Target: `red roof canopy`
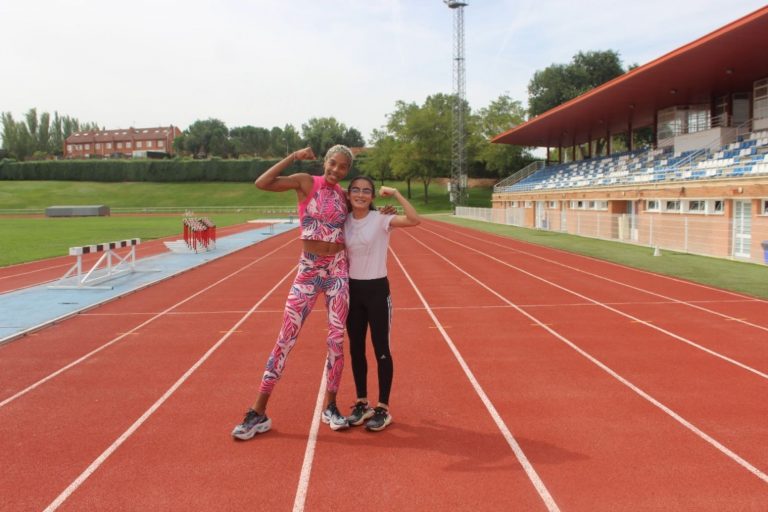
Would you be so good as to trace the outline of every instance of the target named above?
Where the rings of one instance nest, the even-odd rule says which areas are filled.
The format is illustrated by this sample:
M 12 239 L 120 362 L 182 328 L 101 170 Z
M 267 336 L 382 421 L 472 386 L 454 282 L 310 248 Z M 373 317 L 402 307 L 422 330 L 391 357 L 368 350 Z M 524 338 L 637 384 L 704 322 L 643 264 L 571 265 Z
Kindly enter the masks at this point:
M 655 114 L 658 110 L 677 105 L 709 104 L 717 97 L 736 92 L 752 92 L 754 81 L 768 76 L 768 5 L 680 48 L 614 79 L 495 137 L 491 142 L 536 147 L 554 147 L 580 144 L 605 136 L 608 130 L 613 134 L 627 132 L 630 121 L 633 128 L 653 125 Z

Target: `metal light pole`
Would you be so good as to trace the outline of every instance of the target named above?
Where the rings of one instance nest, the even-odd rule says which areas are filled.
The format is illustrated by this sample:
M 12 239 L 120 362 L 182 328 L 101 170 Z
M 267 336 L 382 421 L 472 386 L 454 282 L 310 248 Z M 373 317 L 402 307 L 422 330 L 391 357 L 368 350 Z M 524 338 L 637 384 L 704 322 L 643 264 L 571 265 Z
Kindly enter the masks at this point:
M 467 164 L 466 159 L 464 105 L 466 104 L 465 89 L 464 27 L 463 9 L 469 3 L 456 0 L 443 0 L 446 5 L 454 11 L 454 18 L 453 33 L 454 37 L 453 50 L 453 96 L 452 123 L 452 149 L 450 193 L 451 202 L 456 206 L 466 205 L 467 197 Z

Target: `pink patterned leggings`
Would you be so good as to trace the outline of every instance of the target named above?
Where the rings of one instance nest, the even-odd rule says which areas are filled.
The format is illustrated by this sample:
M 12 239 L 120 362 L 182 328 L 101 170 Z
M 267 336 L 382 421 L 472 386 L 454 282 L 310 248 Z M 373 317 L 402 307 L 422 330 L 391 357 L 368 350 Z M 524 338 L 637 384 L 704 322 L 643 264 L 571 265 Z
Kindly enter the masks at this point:
M 346 256 L 346 251 L 342 250 L 334 255 L 320 256 L 305 252 L 300 257 L 298 272 L 286 301 L 282 325 L 276 344 L 269 357 L 259 390 L 261 393 L 270 394 L 283 372 L 287 356 L 295 344 L 300 331 L 307 317 L 312 310 L 319 293 L 324 292 L 328 314 L 327 391 L 338 392 L 344 362 L 343 343 L 345 325 L 349 308 L 348 263 Z

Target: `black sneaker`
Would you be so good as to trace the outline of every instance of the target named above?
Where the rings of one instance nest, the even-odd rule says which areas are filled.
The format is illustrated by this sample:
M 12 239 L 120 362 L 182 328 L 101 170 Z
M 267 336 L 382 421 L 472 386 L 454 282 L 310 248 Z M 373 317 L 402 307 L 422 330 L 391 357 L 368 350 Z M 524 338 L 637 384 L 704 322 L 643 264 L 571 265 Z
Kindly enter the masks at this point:
M 352 405 L 352 413 L 346 418 L 351 426 L 357 426 L 362 425 L 364 421 L 370 418 L 374 415 L 374 411 L 366 402 L 357 401 L 353 407 Z
M 271 427 L 271 420 L 264 414 L 260 415 L 254 409 L 249 409 L 244 418 L 242 423 L 236 426 L 232 432 L 232 436 L 241 440 L 247 440 L 252 438 L 255 434 L 267 432 Z
M 392 420 L 392 416 L 389 414 L 388 410 L 383 407 L 376 407 L 373 409 L 374 413 L 370 419 L 365 423 L 365 428 L 370 431 L 380 431 L 387 427 L 386 426 L 390 424 Z
M 346 419 L 339 411 L 335 403 L 332 401 L 322 413 L 321 418 L 324 423 L 328 424 L 332 430 L 340 430 L 349 428 L 349 424 Z

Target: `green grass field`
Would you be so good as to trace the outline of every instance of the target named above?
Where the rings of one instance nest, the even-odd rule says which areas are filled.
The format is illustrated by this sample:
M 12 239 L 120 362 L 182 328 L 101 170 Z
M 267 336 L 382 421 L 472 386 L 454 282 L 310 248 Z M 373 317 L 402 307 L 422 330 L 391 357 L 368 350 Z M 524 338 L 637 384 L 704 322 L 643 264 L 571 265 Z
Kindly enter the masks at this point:
M 617 242 L 608 241 L 546 231 L 528 229 L 457 218 L 447 215 L 440 215 L 435 217 L 441 220 L 537 244 L 555 248 L 654 272 L 672 276 L 768 299 L 768 266 L 668 251 L 662 251 L 662 256 L 653 256 L 653 248 Z
M 146 240 L 182 234 L 182 215 L 174 216 L 130 216 L 59 218 L 20 218 L 0 216 L 0 266 L 3 266 L 46 258 L 67 255 L 69 247 L 94 244 L 131 238 L 139 238 Z M 254 216 L 247 213 L 229 213 L 210 216 L 219 227 L 245 222 Z
M 259 190 L 251 183 L 108 183 L 61 181 L 0 181 L 0 266 L 68 254 L 69 247 L 137 237 L 145 240 L 181 234 L 181 216 L 185 210 L 210 217 L 218 226 L 225 226 L 268 215 L 264 209 L 294 209 L 296 204 L 296 196 L 294 192 L 274 193 Z M 55 205 L 107 205 L 115 212 L 126 211 L 137 212 L 175 209 L 177 216 L 125 216 L 69 218 L 21 217 L 10 214 L 25 211 L 40 213 L 47 207 Z M 412 189 L 412 203 L 423 213 L 451 211 L 450 201 L 445 186 L 430 185 L 430 202 L 425 204 L 422 184 L 414 182 Z M 491 188 L 470 190 L 471 203 L 478 206 L 490 205 Z M 386 182 L 387 186 L 395 186 L 405 193 L 407 184 L 400 182 Z
M 174 183 L 166 184 L 141 182 L 119 183 L 107 183 L 64 181 L 0 181 L 0 212 L 11 210 L 44 210 L 47 206 L 60 205 L 106 205 L 114 210 L 127 208 L 138 211 L 144 208 L 167 208 L 171 207 L 188 208 L 241 208 L 270 206 L 285 207 L 295 207 L 296 197 L 293 192 L 275 193 L 258 190 L 252 183 Z M 413 181 L 411 202 L 423 213 L 445 212 L 452 210 L 445 185 L 430 184 L 428 204 L 424 199 L 423 184 Z M 470 192 L 469 206 L 490 206 L 491 188 L 472 188 Z M 406 193 L 405 182 L 386 182 L 386 186 L 394 186 Z
M 42 211 L 46 206 L 72 204 L 104 204 L 114 208 L 129 208 L 137 211 L 161 207 L 183 210 L 199 208 L 212 209 L 194 213 L 208 215 L 219 227 L 240 223 L 264 215 L 255 209 L 261 207 L 295 208 L 295 194 L 288 192 L 278 194 L 260 191 L 248 183 L 195 183 L 173 184 L 138 183 L 40 182 L 0 182 L 0 211 L 30 209 Z M 438 219 L 538 244 L 565 250 L 768 299 L 768 266 L 665 251 L 661 257 L 654 257 L 652 248 L 549 232 L 454 218 L 449 214 L 451 207 L 445 187 L 437 185 L 430 186 L 430 203 L 425 205 L 421 183 L 414 183 L 412 201 L 421 214 L 435 214 Z M 166 216 L 124 216 L 73 218 L 22 217 L 0 214 L 0 266 L 50 257 L 66 255 L 68 247 L 136 237 L 146 240 L 181 234 L 181 214 Z M 490 207 L 491 189 L 470 189 L 470 206 Z M 405 192 L 405 184 L 387 182 L 387 186 L 395 186 Z

